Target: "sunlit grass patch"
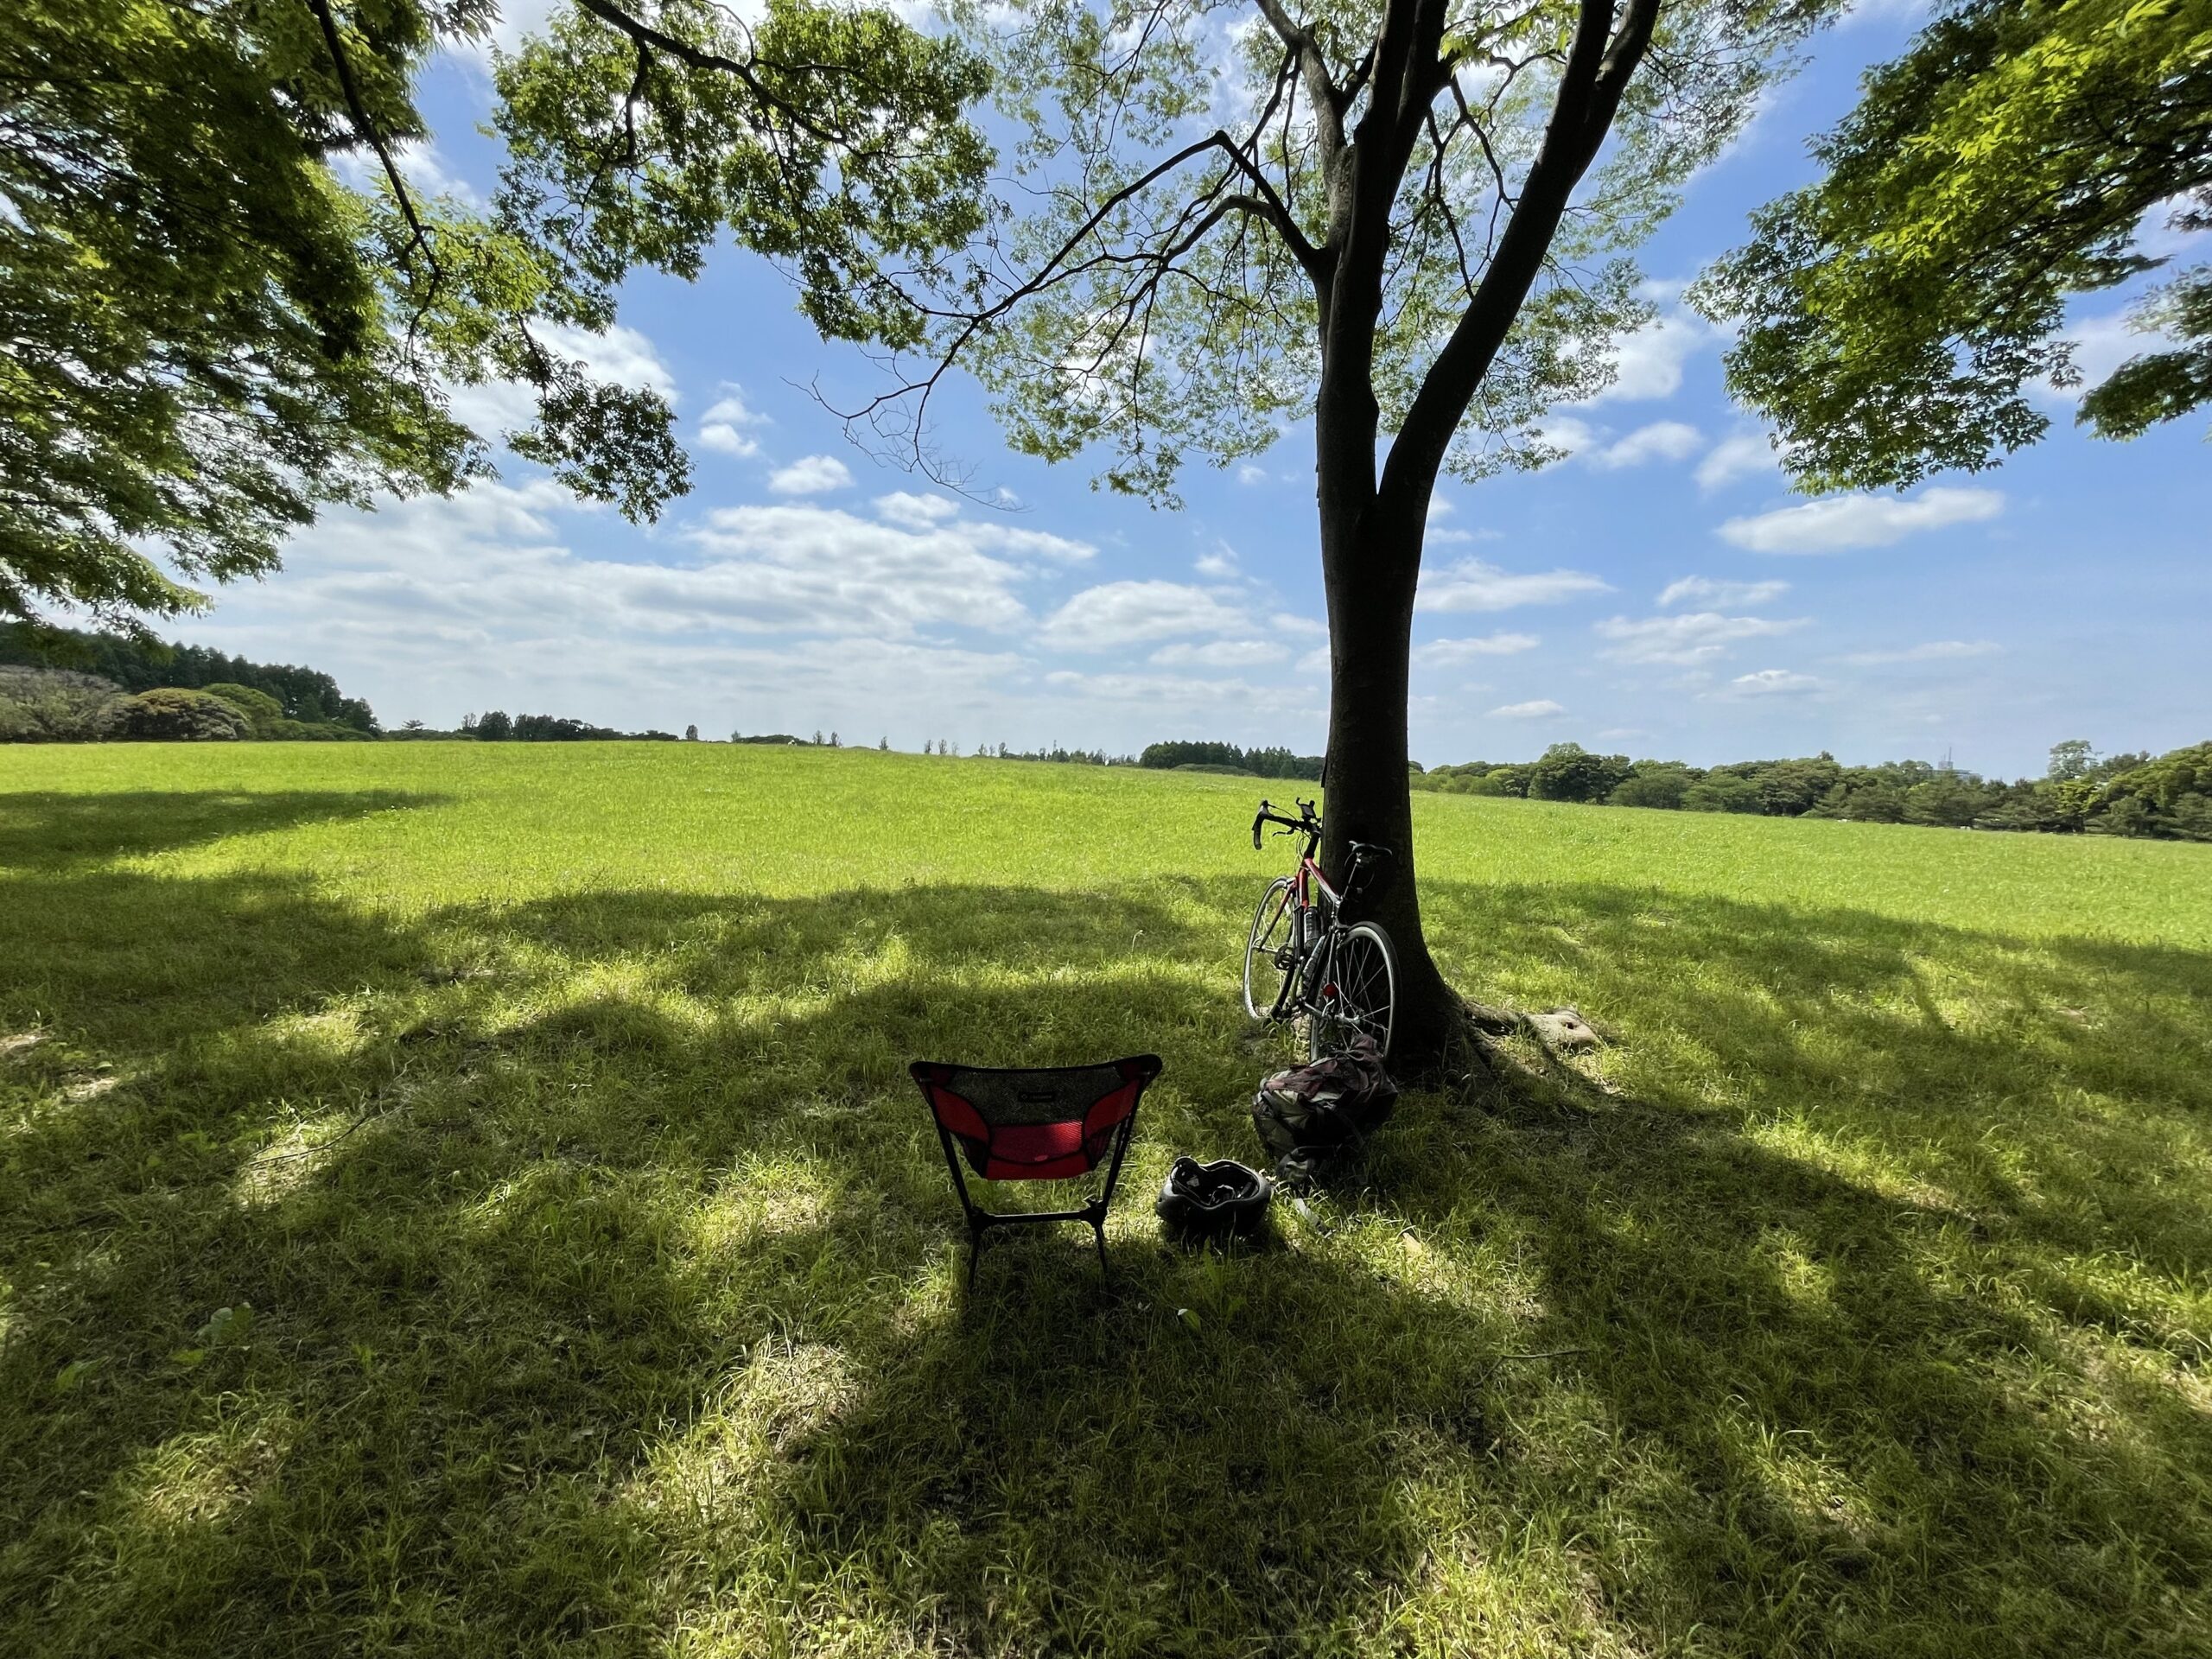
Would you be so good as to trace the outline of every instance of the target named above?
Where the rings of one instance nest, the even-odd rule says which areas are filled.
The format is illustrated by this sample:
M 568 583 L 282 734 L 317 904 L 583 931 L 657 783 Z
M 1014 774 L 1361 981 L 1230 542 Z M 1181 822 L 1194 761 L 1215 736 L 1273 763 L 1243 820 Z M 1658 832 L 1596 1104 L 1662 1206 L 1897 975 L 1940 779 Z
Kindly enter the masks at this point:
M 1609 1040 L 1516 1094 L 1411 1094 L 1368 1151 L 1256 1244 L 1224 1254 L 1164 1246 L 1146 1206 L 1175 1152 L 1255 1158 L 1249 1092 L 1287 1046 L 1244 1027 L 1233 980 L 1249 908 L 1276 862 L 1251 854 L 1245 780 L 715 746 L 276 746 L 0 753 L 0 1651 L 876 1654 L 2196 1654 L 2212 1620 L 2212 865 L 2196 848 L 1713 818 L 1425 797 L 1417 803 L 1431 938 L 1454 977 L 1491 999 L 1580 1007 Z M 991 1241 L 969 1296 L 963 1233 L 909 1060 L 1054 1064 L 1150 1050 L 1168 1063 L 1139 1121 L 1103 1285 L 1082 1228 Z

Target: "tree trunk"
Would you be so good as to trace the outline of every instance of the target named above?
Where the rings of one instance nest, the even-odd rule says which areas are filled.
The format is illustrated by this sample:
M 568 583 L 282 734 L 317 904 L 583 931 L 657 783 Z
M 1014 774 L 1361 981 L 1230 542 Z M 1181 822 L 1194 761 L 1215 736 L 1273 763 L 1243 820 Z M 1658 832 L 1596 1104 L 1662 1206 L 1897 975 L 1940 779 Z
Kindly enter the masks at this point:
M 1431 960 L 1423 931 L 1417 887 L 1408 779 L 1408 703 L 1411 625 L 1424 524 L 1385 523 L 1371 505 L 1366 513 L 1323 512 L 1323 561 L 1330 629 L 1332 667 L 1323 867 L 1338 887 L 1351 867 L 1351 841 L 1389 848 L 1391 859 L 1369 874 L 1347 903 L 1351 918 L 1376 921 L 1391 938 L 1397 969 L 1395 1022 L 1391 1047 L 1391 1069 L 1409 1081 L 1437 1076 L 1465 1033 L 1464 1007 Z

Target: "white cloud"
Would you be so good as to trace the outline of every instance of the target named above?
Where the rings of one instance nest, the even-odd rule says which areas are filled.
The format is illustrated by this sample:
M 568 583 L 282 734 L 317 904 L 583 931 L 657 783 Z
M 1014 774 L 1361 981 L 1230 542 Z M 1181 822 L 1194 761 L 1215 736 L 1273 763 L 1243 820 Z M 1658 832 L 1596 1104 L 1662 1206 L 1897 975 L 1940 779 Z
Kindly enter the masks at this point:
M 1413 663 L 1424 667 L 1445 667 L 1462 664 L 1478 657 L 1516 654 L 1536 647 L 1541 642 L 1538 637 L 1519 632 L 1500 632 L 1481 637 L 1437 639 L 1416 647 L 1411 652 Z
M 1978 658 L 1998 653 L 2002 648 L 1993 641 L 1938 640 L 1899 649 L 1868 651 L 1843 656 L 1840 660 L 1855 665 L 1869 666 Z
M 1680 389 L 1685 362 L 1719 334 L 1688 311 L 1672 310 L 1608 348 L 1618 372 L 1611 385 L 1594 397 L 1582 401 L 1586 406 L 1605 403 L 1661 399 L 1673 396 Z
M 558 0 L 500 0 L 489 43 L 472 41 L 461 49 L 473 52 L 488 61 L 487 44 L 493 44 L 512 53 L 527 35 L 543 35 Z
M 2183 218 L 2197 212 L 2202 205 L 2187 191 L 2168 198 L 2147 209 L 2139 220 L 2136 231 L 2139 251 L 2145 257 L 2171 261 L 2186 253 L 2194 253 L 2212 245 L 2212 227 L 2192 229 L 2185 227 Z
M 1733 582 L 1693 575 L 1671 582 L 1658 596 L 1657 602 L 1662 608 L 1687 600 L 1695 600 L 1708 605 L 1725 607 L 1751 607 L 1770 602 L 1788 592 L 1791 584 L 1783 581 Z
M 739 458 L 757 454 L 760 444 L 745 429 L 770 423 L 768 417 L 748 407 L 740 386 L 726 383 L 721 389 L 723 395 L 703 414 L 696 439 L 701 447 Z
M 986 551 L 994 525 L 951 523 L 918 533 L 805 503 L 738 507 L 711 514 L 681 534 L 691 557 L 672 564 L 600 556 L 598 514 L 543 479 L 524 486 L 483 482 L 454 497 L 385 504 L 377 513 L 330 512 L 290 551 L 289 568 L 270 582 L 226 591 L 195 637 L 259 658 L 314 660 L 394 723 L 411 715 L 447 725 L 467 710 L 496 706 L 574 715 L 618 726 L 725 731 L 865 728 L 872 742 L 880 721 L 938 722 L 962 710 L 1016 711 L 1015 735 L 1031 700 L 1008 686 L 1031 670 L 1012 642 L 1026 642 L 1034 619 L 1023 596 L 1060 566 L 1055 559 Z M 988 647 L 945 643 L 943 635 L 969 627 L 1001 636 Z M 891 728 L 904 747 L 923 735 Z
M 1325 719 L 1323 681 L 1294 672 L 1292 662 L 1322 631 L 1312 619 L 1249 609 L 1235 594 L 1214 594 L 1184 621 L 1239 632 L 1163 639 L 1096 662 L 1104 673 L 1064 677 L 1078 663 L 1043 652 L 1039 621 L 1064 595 L 1063 573 L 1097 556 L 1088 544 L 961 506 L 923 525 L 800 499 L 735 506 L 682 522 L 652 543 L 541 479 L 480 484 L 451 498 L 389 503 L 374 514 L 334 510 L 291 547 L 289 568 L 269 582 L 224 589 L 193 638 L 261 659 L 315 661 L 394 724 L 412 715 L 442 727 L 490 707 L 572 715 L 626 728 L 840 731 L 849 743 L 874 743 L 880 732 L 906 751 L 930 737 L 1136 749 L 1170 729 L 1219 731 L 1241 741 L 1319 749 Z M 1156 644 L 1168 660 L 1142 664 Z
M 473 207 L 481 207 L 484 200 L 474 186 L 456 171 L 429 139 L 404 141 L 391 147 L 394 159 L 411 195 L 427 198 L 448 196 Z M 365 194 L 381 192 L 386 186 L 381 162 L 367 149 L 340 151 L 333 160 L 334 169 L 346 186 Z
M 1495 612 L 1525 606 L 1559 603 L 1583 595 L 1612 591 L 1610 585 L 1592 574 L 1562 569 L 1546 573 L 1512 573 L 1471 557 L 1422 576 L 1415 608 L 1430 613 Z
M 1499 706 L 1488 711 L 1491 717 L 1520 720 L 1540 720 L 1562 715 L 1567 712 L 1562 705 L 1550 699 L 1539 699 Z
M 1275 632 L 1325 639 L 1327 629 L 1325 622 L 1287 613 L 1276 613 L 1268 619 L 1268 627 Z
M 1542 444 L 1569 457 L 1589 450 L 1600 442 L 1599 433 L 1587 423 L 1572 416 L 1554 414 L 1535 424 L 1531 429 L 1535 437 Z
M 1070 565 L 1089 562 L 1097 550 L 1092 544 L 1042 531 L 1019 528 L 987 520 L 962 525 L 960 532 L 976 546 L 1022 557 L 1035 557 Z
M 1268 482 L 1268 475 L 1264 467 L 1250 462 L 1238 464 L 1235 473 L 1236 481 L 1241 485 L 1254 486 Z
M 2175 340 L 2161 330 L 2137 328 L 2130 311 L 2126 310 L 2078 320 L 2059 332 L 2074 345 L 2072 361 L 2082 378 L 2075 385 L 2060 389 L 2044 378 L 2033 383 L 2032 390 L 2044 402 L 2070 405 L 2111 375 L 2120 365 L 2135 356 L 2171 348 Z
M 894 492 L 875 498 L 874 504 L 879 518 L 909 530 L 924 531 L 958 514 L 958 504 L 941 496 L 906 492 Z
M 580 360 L 594 378 L 657 391 L 673 405 L 677 400 L 677 381 L 647 334 L 620 324 L 599 335 L 562 324 L 540 325 L 538 334 L 548 346 L 564 356 Z M 450 385 L 448 390 L 453 416 L 487 437 L 526 427 L 537 417 L 537 396 L 531 387 L 518 381 L 496 380 L 476 385 Z
M 701 448 L 739 458 L 750 457 L 758 454 L 760 446 L 757 441 L 743 434 L 734 425 L 727 422 L 710 421 L 702 424 L 695 440 Z
M 1235 551 L 1225 543 L 1217 540 L 1212 549 L 1198 556 L 1194 562 L 1194 569 L 1199 575 L 1217 579 L 1227 579 L 1238 575 L 1238 560 Z
M 1039 632 L 1040 641 L 1056 649 L 1084 652 L 1109 652 L 1133 643 L 1193 635 L 1249 636 L 1257 632 L 1251 617 L 1211 590 L 1168 582 L 1129 580 L 1099 585 L 1077 593 L 1046 620 Z
M 854 480 L 849 469 L 842 461 L 829 455 L 810 455 L 784 467 L 771 474 L 767 487 L 779 494 L 798 495 L 821 493 L 850 486 Z
M 677 382 L 650 338 L 641 331 L 620 323 L 598 334 L 565 325 L 553 324 L 538 328 L 546 344 L 563 354 L 580 359 L 596 378 L 656 391 L 673 404 L 677 398 Z
M 1035 573 L 1028 560 L 1051 556 L 1032 545 L 1008 545 L 1008 533 L 995 524 L 951 523 L 921 531 L 868 520 L 837 509 L 795 503 L 741 506 L 715 511 L 688 537 L 706 556 L 697 569 L 626 565 L 615 585 L 652 591 L 677 612 L 688 606 L 705 622 L 742 631 L 832 632 L 899 638 L 928 627 L 967 626 L 1004 632 L 1027 628 L 1032 619 L 1017 592 Z
M 1703 445 L 1703 436 L 1696 427 L 1679 421 L 1662 421 L 1647 424 L 1602 449 L 1591 453 L 1592 464 L 1610 471 L 1656 461 L 1680 461 L 1696 453 Z
M 1732 434 L 1716 443 L 1700 463 L 1694 475 L 1701 490 L 1711 492 L 1746 477 L 1778 472 L 1777 451 L 1767 435 L 1754 432 Z
M 1824 683 L 1814 677 L 1780 669 L 1768 669 L 1738 677 L 1716 695 L 1729 698 L 1802 695 L 1821 690 Z
M 1150 663 L 1160 666 L 1230 668 L 1255 667 L 1282 661 L 1287 649 L 1281 642 L 1262 639 L 1217 639 L 1202 643 L 1178 642 L 1162 647 L 1150 654 Z
M 1817 554 L 1852 548 L 1887 546 L 1913 533 L 1995 518 L 2002 511 L 2005 499 L 2000 491 L 1936 486 L 1912 499 L 1860 493 L 1835 496 L 1753 517 L 1731 519 L 1719 527 L 1722 538 L 1753 552 L 1782 555 Z
M 1595 623 L 1594 632 L 1611 643 L 1600 655 L 1625 663 L 1691 664 L 1721 656 L 1733 645 L 1743 640 L 1788 633 L 1805 626 L 1808 619 L 1783 620 L 1726 616 L 1708 611 L 1634 620 L 1618 616 Z
M 497 380 L 476 385 L 453 385 L 447 389 L 453 416 L 487 438 L 525 427 L 536 419 L 537 410 L 536 392 L 524 382 Z
M 2073 362 L 2083 377 L 2083 385 L 2069 390 L 2064 396 L 2076 398 L 2083 389 L 2094 387 L 2132 357 L 2157 349 L 2166 343 L 2158 333 L 2134 328 L 2126 312 L 2082 320 L 2063 330 L 2065 336 L 2074 343 Z
M 1045 675 L 1046 685 L 1077 701 L 1086 714 L 1102 705 L 1141 710 L 1150 721 L 1186 715 L 1198 719 L 1245 715 L 1277 721 L 1290 717 L 1319 718 L 1320 711 L 1311 705 L 1313 692 L 1307 686 L 1259 686 L 1240 678 L 1198 677 L 1170 674 L 1085 673 L 1061 669 Z

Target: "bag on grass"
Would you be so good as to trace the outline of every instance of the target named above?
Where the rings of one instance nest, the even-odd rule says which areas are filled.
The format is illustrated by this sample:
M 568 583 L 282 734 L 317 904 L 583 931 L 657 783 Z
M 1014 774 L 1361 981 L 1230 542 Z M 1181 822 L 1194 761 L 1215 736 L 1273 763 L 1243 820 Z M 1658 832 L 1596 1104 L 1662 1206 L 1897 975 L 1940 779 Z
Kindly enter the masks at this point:
M 1297 1182 L 1310 1178 L 1324 1160 L 1357 1146 L 1390 1116 L 1399 1093 L 1372 1039 L 1360 1035 L 1342 1053 L 1274 1073 L 1263 1079 L 1251 1107 L 1255 1128 L 1285 1180 Z

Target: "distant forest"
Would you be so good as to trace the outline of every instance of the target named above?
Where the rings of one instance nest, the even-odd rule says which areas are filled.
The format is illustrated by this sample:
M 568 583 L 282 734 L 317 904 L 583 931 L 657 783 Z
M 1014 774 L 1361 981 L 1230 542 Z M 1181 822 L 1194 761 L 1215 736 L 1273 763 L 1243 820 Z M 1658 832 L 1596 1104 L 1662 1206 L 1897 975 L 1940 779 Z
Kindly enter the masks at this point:
M 1322 756 L 1300 756 L 1282 747 L 1246 750 L 1228 742 L 1179 741 L 1149 744 L 1138 758 L 1138 764 L 1145 768 L 1221 772 L 1265 778 L 1317 781 L 1321 778 Z
M 284 719 L 306 725 L 341 727 L 367 736 L 382 729 L 367 701 L 346 696 L 332 676 L 302 666 L 257 664 L 203 646 L 162 644 L 118 634 L 56 629 L 35 631 L 27 623 L 0 624 L 0 666 L 72 671 L 105 681 L 127 695 L 167 689 L 200 690 L 216 683 L 238 686 L 273 697 Z
M 2070 740 L 2053 746 L 2044 776 L 2007 782 L 1916 760 L 1847 767 L 1825 752 L 1810 759 L 1748 761 L 1710 767 L 1593 753 L 1572 742 L 1555 744 L 1535 762 L 1473 762 L 1436 767 L 1412 779 L 1416 790 L 1666 810 L 1714 811 L 2018 831 L 2084 832 L 2212 842 L 2212 742 L 2154 757 L 2145 751 L 2099 757 L 2086 741 Z

